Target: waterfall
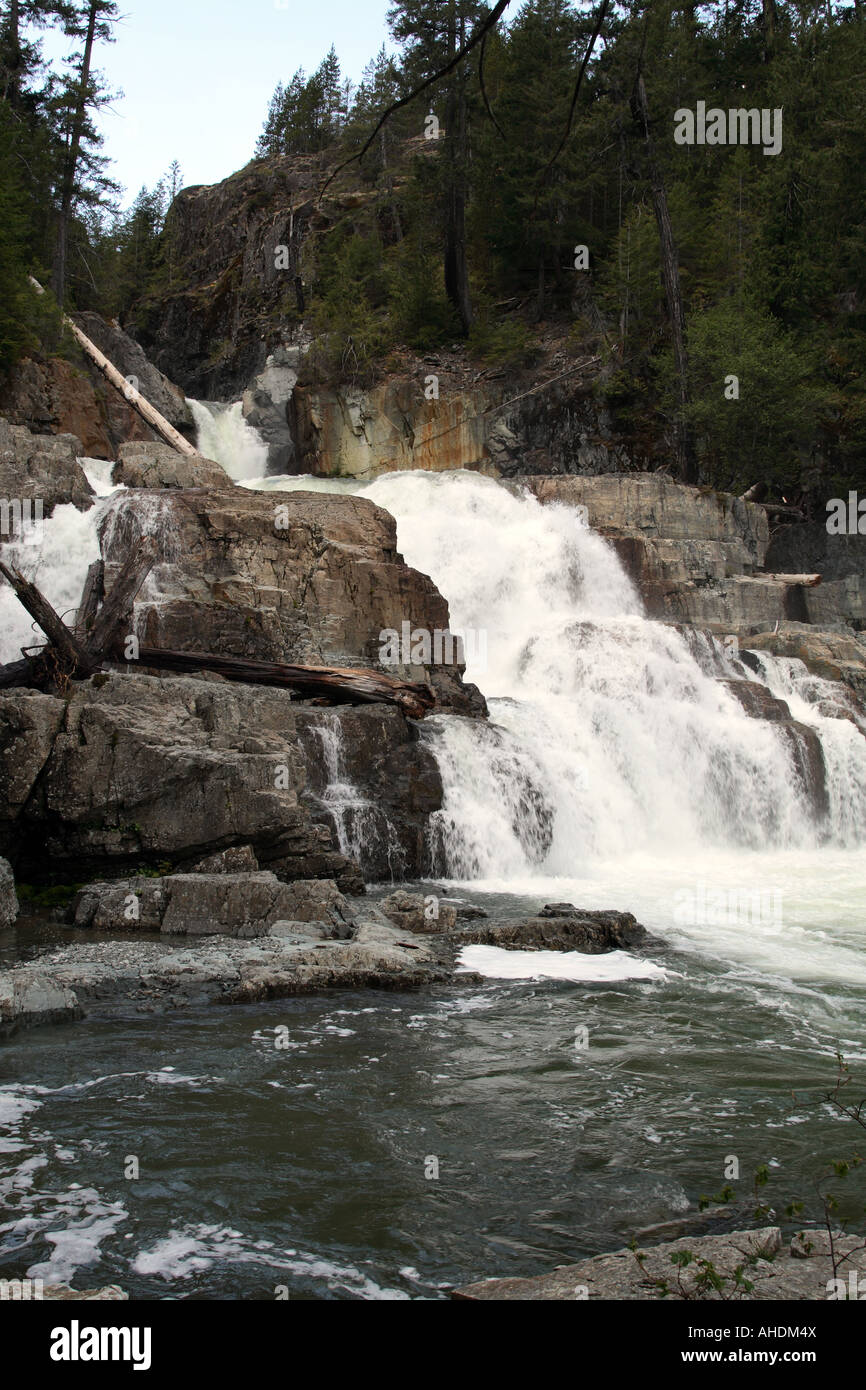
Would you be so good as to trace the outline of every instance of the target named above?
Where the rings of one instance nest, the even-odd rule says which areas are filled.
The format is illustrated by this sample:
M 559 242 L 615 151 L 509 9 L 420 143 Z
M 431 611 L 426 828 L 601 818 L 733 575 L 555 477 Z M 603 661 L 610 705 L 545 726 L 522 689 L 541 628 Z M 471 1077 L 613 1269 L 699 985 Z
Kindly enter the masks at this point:
M 265 477 L 268 466 L 268 447 L 257 431 L 244 420 L 241 401 L 228 405 L 188 400 L 197 428 L 197 447 L 200 454 L 219 463 L 236 483 Z
M 635 854 L 674 861 L 692 852 L 814 848 L 828 832 L 816 819 L 790 737 L 770 722 L 749 717 L 730 691 L 713 678 L 712 665 L 726 666 L 721 648 L 709 641 L 699 650 L 673 627 L 644 618 L 641 600 L 611 547 L 586 527 L 575 510 L 559 505 L 541 506 L 535 498 L 469 473 L 383 475 L 363 492 L 397 517 L 399 547 L 408 563 L 430 575 L 450 604 L 453 631 L 487 632 L 487 669 L 478 679 L 490 702 L 490 723 L 442 715 L 425 723 L 441 771 L 445 798 L 431 831 L 441 870 L 455 877 L 501 881 L 580 876 L 593 864 Z M 793 714 L 818 729 L 831 779 L 840 774 L 842 787 L 834 792 L 829 833 L 847 844 L 866 823 L 866 741 L 853 722 L 826 717 L 801 691 Z M 792 700 L 797 680 L 791 674 L 781 697 Z M 772 674 L 778 687 L 783 678 L 777 665 Z

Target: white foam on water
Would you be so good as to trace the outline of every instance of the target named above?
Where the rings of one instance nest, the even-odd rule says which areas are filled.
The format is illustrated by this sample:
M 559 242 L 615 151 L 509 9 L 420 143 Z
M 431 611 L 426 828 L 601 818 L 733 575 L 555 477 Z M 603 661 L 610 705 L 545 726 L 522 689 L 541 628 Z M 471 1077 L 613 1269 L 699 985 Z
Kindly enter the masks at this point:
M 553 979 L 587 983 L 605 983 L 629 980 L 667 980 L 673 972 L 619 950 L 597 955 L 549 950 L 508 950 L 495 946 L 476 944 L 466 946 L 460 951 L 458 959 L 460 971 L 471 971 L 492 979 L 524 980 Z
M 352 1265 L 343 1265 L 292 1249 L 280 1250 L 273 1242 L 266 1240 L 248 1241 L 242 1233 L 230 1227 L 203 1224 L 171 1230 L 167 1236 L 136 1255 L 132 1262 L 132 1269 L 140 1275 L 160 1277 L 168 1281 L 186 1279 L 197 1273 L 205 1272 L 215 1264 L 254 1264 L 272 1268 L 279 1276 L 292 1275 L 324 1281 L 331 1290 L 350 1292 L 366 1300 L 406 1300 L 409 1296 L 405 1291 L 383 1287 Z

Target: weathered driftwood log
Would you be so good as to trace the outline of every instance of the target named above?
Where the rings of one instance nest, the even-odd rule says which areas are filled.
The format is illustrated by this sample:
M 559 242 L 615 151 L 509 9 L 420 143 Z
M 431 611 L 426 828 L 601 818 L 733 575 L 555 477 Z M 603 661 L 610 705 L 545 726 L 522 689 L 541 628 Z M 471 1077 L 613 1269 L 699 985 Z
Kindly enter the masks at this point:
M 384 673 L 368 669 L 302 665 L 268 662 L 213 653 L 191 652 L 141 646 L 139 650 L 138 665 L 185 674 L 203 670 L 214 672 L 234 681 L 290 688 L 309 695 L 324 695 L 337 702 L 362 703 L 386 702 L 396 704 L 410 717 L 423 718 L 435 704 L 435 695 L 426 685 L 405 682 Z
M 115 643 L 119 626 L 128 615 L 134 600 L 155 562 L 156 554 L 154 542 L 146 537 L 141 539 L 127 557 L 107 597 L 92 622 L 87 640 L 87 651 L 99 664 Z
M 22 605 L 39 626 L 63 660 L 72 667 L 86 666 L 87 658 L 85 651 L 40 591 L 17 570 L 0 562 L 0 573 L 13 589 Z
M 174 448 L 182 454 L 195 456 L 197 451 L 150 403 L 114 366 L 99 349 L 68 316 L 64 315 L 63 320 L 70 329 L 84 351 L 107 379 L 150 426 L 154 429 Z M 29 276 L 30 283 L 39 294 L 44 294 L 44 289 L 34 277 Z

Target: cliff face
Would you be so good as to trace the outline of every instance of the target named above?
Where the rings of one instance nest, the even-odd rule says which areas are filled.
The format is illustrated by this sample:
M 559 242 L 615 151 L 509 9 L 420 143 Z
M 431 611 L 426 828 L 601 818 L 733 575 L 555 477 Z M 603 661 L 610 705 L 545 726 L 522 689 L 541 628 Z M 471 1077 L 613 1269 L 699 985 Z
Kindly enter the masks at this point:
M 327 382 L 308 364 L 311 267 L 333 228 L 371 210 L 376 195 L 349 170 L 319 196 L 325 174 L 317 157 L 286 156 L 252 164 L 217 185 L 185 189 L 173 204 L 166 236 L 171 280 L 158 299 L 143 303 L 127 327 L 156 366 L 190 396 L 207 400 L 244 400 L 244 414 L 270 444 L 270 471 L 365 477 L 400 468 L 477 468 L 495 475 L 624 471 L 647 466 L 646 448 L 627 447 L 591 391 L 599 369 L 597 359 L 584 366 L 564 330 L 541 338 L 534 366 L 484 367 L 460 344 L 421 356 L 401 347 L 391 353 L 375 383 L 350 377 Z

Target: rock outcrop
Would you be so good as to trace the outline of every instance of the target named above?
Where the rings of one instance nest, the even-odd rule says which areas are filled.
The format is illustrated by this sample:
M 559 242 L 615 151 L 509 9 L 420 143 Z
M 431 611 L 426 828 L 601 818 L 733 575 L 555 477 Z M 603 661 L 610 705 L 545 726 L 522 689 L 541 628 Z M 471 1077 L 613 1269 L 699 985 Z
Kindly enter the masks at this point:
M 293 699 L 288 691 L 190 678 L 163 679 L 138 673 L 102 675 L 71 687 L 65 700 L 26 689 L 0 693 L 0 850 L 11 859 L 20 881 L 43 882 L 47 873 L 69 883 L 99 876 L 124 877 L 145 866 L 191 870 L 202 858 L 241 846 L 251 848 L 258 864 L 284 878 L 334 878 L 349 891 L 362 891 L 363 881 L 352 855 L 355 847 L 364 854 L 364 871 L 377 878 L 426 872 L 424 829 L 427 815 L 441 804 L 441 785 L 434 760 L 410 723 L 393 707 L 323 709 Z M 341 781 L 355 789 L 351 807 L 327 799 L 335 766 Z M 348 749 L 346 763 L 339 764 L 339 748 Z
M 840 621 L 861 632 L 866 625 L 866 535 L 829 534 L 825 522 L 812 522 L 781 527 L 773 535 L 766 558 L 768 568 L 782 572 L 814 571 L 822 574 L 822 584 L 804 593 L 805 620 L 819 628 Z
M 405 930 L 415 933 L 435 933 L 452 931 L 458 921 L 457 907 L 440 901 L 437 895 L 424 896 L 398 889 L 382 900 L 379 905 L 380 909 L 391 922 Z
M 82 443 L 84 456 L 105 459 L 116 459 L 118 446 L 125 441 L 155 441 L 156 435 L 118 391 L 112 387 L 72 340 L 69 349 L 75 361 L 60 356 L 38 360 L 26 357 L 16 364 L 0 392 L 0 412 L 16 425 L 26 427 L 38 435 L 72 434 Z M 183 392 L 148 362 L 141 347 L 116 326 L 89 312 L 80 318 L 82 328 L 124 376 L 132 377 L 144 396 L 187 438 L 194 439 L 194 425 Z
M 79 439 L 71 435 L 34 435 L 24 426 L 11 424 L 0 418 L 0 499 L 30 503 L 30 521 L 37 517 L 32 504 L 41 500 L 43 518 L 47 519 L 58 505 L 71 504 L 84 511 L 93 504 L 94 494 L 81 466 L 82 446 Z M 0 544 L 20 533 L 20 523 L 11 515 L 0 518 Z
M 601 954 L 616 950 L 630 951 L 652 944 L 653 939 L 630 913 L 600 910 L 579 910 L 570 904 L 560 905 L 561 910 L 530 918 L 500 923 L 487 922 L 460 927 L 451 937 L 461 945 L 474 944 L 494 945 L 506 949 L 576 951 L 587 954 Z
M 148 360 L 141 346 L 114 321 L 108 321 L 92 311 L 77 315 L 77 323 L 83 331 L 117 369 L 173 427 L 190 440 L 194 439 L 195 425 L 191 411 L 183 392 Z
M 69 910 L 69 921 L 76 927 L 105 932 L 126 932 L 137 930 L 177 935 L 251 938 L 266 935 L 276 924 L 321 923 L 324 935 L 340 940 L 352 935 L 349 906 L 333 880 L 284 883 L 268 870 L 235 874 L 173 874 L 154 879 L 146 877 L 90 884 L 75 896 Z
M 827 1300 L 830 1293 L 839 1294 L 833 1287 L 834 1271 L 827 1234 L 816 1230 L 796 1234 L 784 1250 L 778 1226 L 721 1235 L 704 1235 L 634 1250 L 623 1249 L 557 1268 L 549 1274 L 531 1278 L 493 1278 L 457 1289 L 452 1297 L 471 1301 L 650 1300 Z M 845 1285 L 850 1275 L 861 1282 L 866 1271 L 866 1251 L 861 1238 L 837 1232 L 833 1241 L 840 1261 L 837 1275 Z M 702 1261 L 710 1262 L 721 1279 L 719 1288 L 701 1281 Z M 694 1259 L 684 1268 L 673 1263 L 671 1257 L 689 1253 Z M 752 1288 L 736 1281 L 736 1269 Z
M 82 1018 L 85 1007 L 105 1015 L 118 1005 L 126 1009 L 131 1001 L 143 1013 L 206 1003 L 232 1004 L 287 997 L 335 988 L 414 988 L 448 978 L 448 970 L 439 964 L 423 939 L 411 939 L 368 909 L 356 917 L 351 940 L 325 939 L 315 923 L 277 923 L 254 941 L 216 935 L 191 947 L 179 942 L 105 941 L 62 947 L 36 960 L 0 973 L 0 1038 L 27 1028 Z

